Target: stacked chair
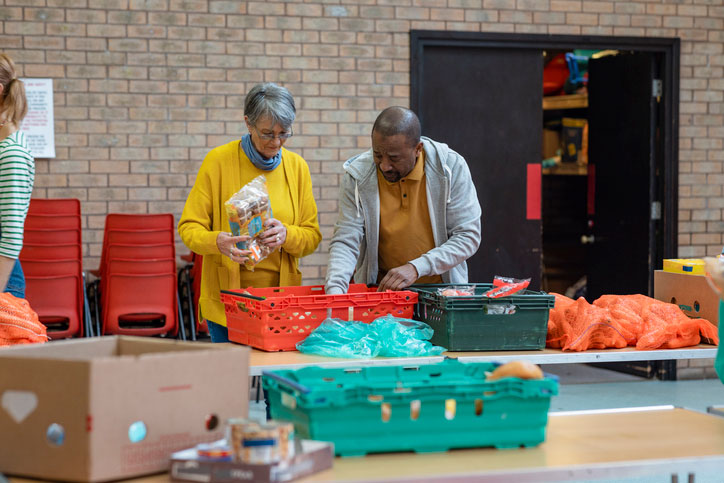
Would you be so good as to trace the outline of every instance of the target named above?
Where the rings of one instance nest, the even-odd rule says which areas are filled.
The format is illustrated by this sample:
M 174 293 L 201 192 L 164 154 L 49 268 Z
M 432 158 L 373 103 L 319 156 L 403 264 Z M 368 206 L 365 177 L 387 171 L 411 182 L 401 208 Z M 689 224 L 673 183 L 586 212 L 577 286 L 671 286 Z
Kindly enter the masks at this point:
M 101 334 L 144 335 L 167 335 L 176 336 L 180 330 L 182 339 L 186 339 L 182 313 L 179 302 L 174 241 L 175 226 L 172 214 L 108 214 L 106 218 L 100 266 L 98 270 L 100 301 L 95 304 L 100 308 Z
M 85 282 L 82 267 L 81 220 L 80 201 L 76 199 L 44 199 L 32 198 L 25 223 L 23 247 L 20 258 L 26 281 L 26 298 L 38 315 L 40 320 L 48 329 L 48 336 L 53 339 L 94 335 L 85 288 Z

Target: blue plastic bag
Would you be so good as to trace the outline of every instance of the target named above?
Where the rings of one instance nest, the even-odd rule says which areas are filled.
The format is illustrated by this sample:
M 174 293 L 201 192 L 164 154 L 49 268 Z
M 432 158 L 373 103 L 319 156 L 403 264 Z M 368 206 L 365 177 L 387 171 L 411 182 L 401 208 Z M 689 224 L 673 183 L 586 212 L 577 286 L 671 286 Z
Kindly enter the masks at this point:
M 327 318 L 305 339 L 297 344 L 296 348 L 303 353 L 335 357 L 354 358 L 421 356 L 439 355 L 444 352 L 445 348 L 432 345 L 429 341 L 433 334 L 432 328 L 425 323 L 408 319 L 398 318 L 388 315 L 377 319 L 369 324 L 361 322 Z

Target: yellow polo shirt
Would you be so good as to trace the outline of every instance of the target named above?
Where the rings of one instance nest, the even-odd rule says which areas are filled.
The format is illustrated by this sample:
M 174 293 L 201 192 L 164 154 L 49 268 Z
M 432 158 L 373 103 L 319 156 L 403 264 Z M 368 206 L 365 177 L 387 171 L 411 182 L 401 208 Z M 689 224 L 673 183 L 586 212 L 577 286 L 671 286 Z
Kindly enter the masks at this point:
M 379 269 L 377 282 L 381 281 L 388 270 L 406 264 L 434 248 L 435 244 L 428 208 L 424 167 L 424 149 L 416 161 L 415 167 L 406 177 L 394 183 L 388 182 L 377 168 L 377 173 L 380 204 L 380 218 L 378 256 Z M 416 283 L 442 283 L 442 277 L 438 275 L 420 277 Z

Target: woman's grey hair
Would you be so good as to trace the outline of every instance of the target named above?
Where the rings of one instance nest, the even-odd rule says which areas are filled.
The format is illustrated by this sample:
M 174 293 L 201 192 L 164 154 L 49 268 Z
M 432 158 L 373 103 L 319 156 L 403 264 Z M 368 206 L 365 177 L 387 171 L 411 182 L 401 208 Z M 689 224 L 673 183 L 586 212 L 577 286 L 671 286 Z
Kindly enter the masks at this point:
M 244 108 L 244 115 L 248 117 L 248 120 L 251 125 L 255 125 L 261 119 L 265 117 L 269 117 L 274 125 L 278 124 L 285 129 L 289 129 L 294 121 L 296 112 L 294 100 L 291 94 L 286 88 L 273 83 L 256 84 L 248 93 L 245 99 Z

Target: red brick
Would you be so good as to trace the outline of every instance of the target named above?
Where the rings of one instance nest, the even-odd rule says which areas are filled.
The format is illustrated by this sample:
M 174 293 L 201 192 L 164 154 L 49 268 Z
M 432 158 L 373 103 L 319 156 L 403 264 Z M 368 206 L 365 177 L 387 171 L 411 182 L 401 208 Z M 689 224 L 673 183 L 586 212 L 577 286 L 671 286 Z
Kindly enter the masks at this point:
M 550 0 L 550 7 L 551 11 L 576 12 L 582 11 L 583 4 L 588 3 L 580 0 Z
M 142 11 L 108 11 L 108 23 L 114 24 L 114 23 L 126 25 L 135 24 L 147 24 L 147 13 Z
M 57 78 L 64 77 L 65 67 L 64 65 L 56 65 L 46 64 L 42 65 L 30 64 L 26 64 L 23 66 L 24 72 L 24 76 L 29 77 L 50 77 Z
M 168 0 L 130 0 L 130 6 L 129 4 L 131 10 L 155 10 L 164 11 L 168 9 Z
M 167 30 L 169 39 L 199 40 L 204 40 L 206 37 L 206 28 L 202 27 L 169 26 L 168 25 Z
M 209 4 L 208 0 L 171 0 L 169 7 L 169 10 L 174 11 L 201 12 L 205 12 L 209 9 Z
M 155 39 L 166 36 L 166 27 L 157 25 L 129 25 L 127 28 L 128 37 L 137 38 L 135 37 L 144 38 L 153 38 Z M 139 48 L 131 48 L 115 47 L 115 50 L 122 50 L 145 51 L 147 50 L 147 43 L 142 40 L 135 40 L 133 41 Z M 112 48 L 116 45 L 121 45 L 122 41 L 111 41 L 110 45 Z
M 27 21 L 52 22 L 62 22 L 65 20 L 64 9 L 44 8 L 25 8 L 23 18 Z
M 33 36 L 31 37 L 26 37 L 24 45 L 25 49 L 39 49 L 58 50 L 65 49 L 65 39 L 61 37 Z M 4 47 L 5 45 L 5 39 L 0 37 L 0 41 Z

